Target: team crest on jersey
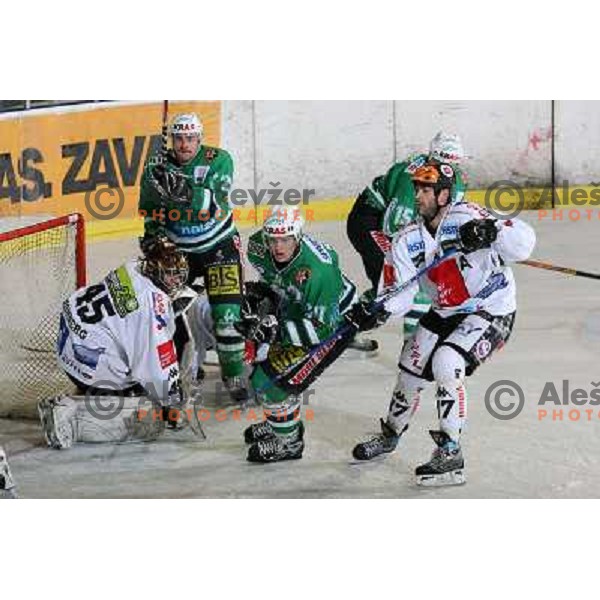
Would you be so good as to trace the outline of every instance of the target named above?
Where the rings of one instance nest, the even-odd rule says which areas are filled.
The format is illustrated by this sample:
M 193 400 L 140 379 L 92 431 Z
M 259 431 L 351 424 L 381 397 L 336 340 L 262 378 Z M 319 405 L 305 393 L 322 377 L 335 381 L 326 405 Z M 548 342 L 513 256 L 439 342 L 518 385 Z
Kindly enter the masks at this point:
M 210 169 L 210 167 L 205 165 L 203 166 L 195 166 L 193 174 L 194 183 L 199 184 L 203 184 Z
M 475 348 L 475 352 L 477 356 L 481 360 L 488 356 L 492 348 L 490 341 L 484 339 L 479 341 Z
M 298 270 L 296 274 L 295 275 L 295 281 L 300 285 L 307 281 L 310 278 L 311 274 L 311 270 L 307 268 L 303 268 L 303 269 Z
M 215 158 L 217 154 L 217 150 L 213 148 L 207 148 L 204 153 L 204 159 L 210 162 Z
M 444 176 L 448 178 L 452 178 L 454 175 L 454 171 L 451 166 L 446 164 L 442 164 L 440 167 L 441 172 Z

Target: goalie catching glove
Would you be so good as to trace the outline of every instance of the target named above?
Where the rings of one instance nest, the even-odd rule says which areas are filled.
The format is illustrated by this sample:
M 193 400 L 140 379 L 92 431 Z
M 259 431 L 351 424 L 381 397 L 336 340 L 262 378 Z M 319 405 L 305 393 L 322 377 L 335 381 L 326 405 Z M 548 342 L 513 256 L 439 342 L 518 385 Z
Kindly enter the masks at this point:
M 459 228 L 458 236 L 461 249 L 466 253 L 473 252 L 482 249 L 490 247 L 492 243 L 496 240 L 498 233 L 495 220 L 491 219 L 484 219 L 482 220 L 472 220 L 465 223 Z
M 192 188 L 186 176 L 180 172 L 168 169 L 162 164 L 158 164 L 149 171 L 151 175 L 150 179 L 153 186 L 164 202 L 170 202 L 185 206 L 191 205 L 193 194 Z
M 382 325 L 386 322 L 390 315 L 383 307 L 375 308 L 371 302 L 359 301 L 350 308 L 344 315 L 345 320 L 358 331 L 362 332 L 374 329 Z

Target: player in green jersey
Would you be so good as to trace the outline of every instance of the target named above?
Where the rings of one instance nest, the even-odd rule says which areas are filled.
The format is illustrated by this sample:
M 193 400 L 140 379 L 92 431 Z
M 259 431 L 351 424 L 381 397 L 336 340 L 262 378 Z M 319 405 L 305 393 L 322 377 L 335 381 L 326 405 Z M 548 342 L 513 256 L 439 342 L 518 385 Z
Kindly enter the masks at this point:
M 269 462 L 302 458 L 304 428 L 300 419 L 301 395 L 327 366 L 317 358 L 309 356 L 310 350 L 327 339 L 343 321 L 342 315 L 357 300 L 356 287 L 343 274 L 338 263 L 338 256 L 334 248 L 303 233 L 300 211 L 287 209 L 277 211 L 266 220 L 262 229 L 251 236 L 248 245 L 248 259 L 260 276 L 260 281 L 247 283 L 247 306 L 242 323 L 246 337 L 260 344 L 251 383 L 265 412 L 266 420 L 249 426 L 244 433 L 245 441 L 249 443 L 248 460 L 252 462 Z M 339 351 L 328 353 L 328 361 L 334 361 L 346 346 L 340 345 Z
M 240 240 L 228 201 L 233 175 L 233 162 L 229 153 L 220 148 L 203 145 L 203 126 L 196 114 L 181 114 L 174 118 L 170 127 L 172 146 L 164 161 L 157 156 L 151 157 L 144 168 L 141 183 L 139 210 L 144 215 L 145 239 L 151 239 L 158 234 L 164 234 L 188 255 L 189 273 L 188 285 L 199 277 L 203 277 L 211 309 L 222 379 L 233 399 L 243 401 L 248 396 L 243 363 L 244 341 L 234 326 L 239 321 L 242 296 L 242 271 L 240 253 Z M 188 337 L 184 324 L 179 322 L 175 342 L 180 355 Z
M 384 255 L 389 248 L 391 238 L 403 227 L 416 217 L 414 186 L 411 179 L 412 174 L 427 161 L 429 157 L 452 164 L 456 168 L 465 156 L 459 136 L 440 132 L 431 141 L 429 155 L 423 153 L 410 155 L 405 161 L 394 164 L 385 175 L 377 176 L 370 186 L 366 187 L 358 197 L 349 215 L 347 223 L 347 234 L 353 246 L 361 256 L 366 274 L 372 286 L 369 296 L 375 296 L 383 266 Z M 405 317 L 405 334 L 412 334 L 416 329 L 419 319 L 429 309 L 429 301 L 424 294 L 418 293 L 412 309 Z M 463 174 L 456 169 L 457 181 L 454 194 L 456 199 L 460 199 L 464 194 L 466 187 Z

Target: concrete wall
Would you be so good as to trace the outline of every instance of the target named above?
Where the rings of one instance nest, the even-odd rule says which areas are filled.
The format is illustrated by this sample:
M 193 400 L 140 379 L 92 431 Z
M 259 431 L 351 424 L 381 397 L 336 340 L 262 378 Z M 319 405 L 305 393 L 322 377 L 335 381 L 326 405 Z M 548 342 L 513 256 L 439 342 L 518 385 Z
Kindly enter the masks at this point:
M 552 105 L 549 101 L 227 101 L 223 105 L 223 146 L 233 151 L 237 166 L 236 187 L 268 188 L 278 182 L 282 188 L 315 188 L 317 197 L 344 197 L 354 195 L 375 176 L 383 172 L 396 160 L 400 160 L 413 151 L 426 149 L 431 138 L 440 128 L 460 134 L 466 151 L 471 157 L 466 166 L 472 187 L 483 187 L 495 181 L 508 179 L 525 186 L 549 184 L 551 179 Z M 569 179 L 571 184 L 589 184 L 600 181 L 600 102 L 556 101 L 555 106 L 555 180 Z

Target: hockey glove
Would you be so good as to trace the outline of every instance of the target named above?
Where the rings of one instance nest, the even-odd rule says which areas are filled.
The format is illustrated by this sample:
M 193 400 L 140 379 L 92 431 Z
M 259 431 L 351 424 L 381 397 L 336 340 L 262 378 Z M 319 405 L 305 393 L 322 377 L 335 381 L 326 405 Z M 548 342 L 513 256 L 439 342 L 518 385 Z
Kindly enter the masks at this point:
M 376 328 L 384 324 L 390 314 L 382 308 L 374 309 L 371 303 L 357 302 L 343 315 L 347 322 L 351 325 L 358 331 L 368 331 Z
M 278 324 L 277 318 L 273 315 L 267 315 L 261 319 L 257 314 L 243 314 L 241 320 L 234 324 L 234 328 L 246 339 L 261 344 L 265 343 L 270 344 L 274 342 L 277 336 Z
M 498 233 L 496 226 L 495 220 L 491 219 L 486 219 L 482 220 L 472 220 L 462 225 L 459 229 L 458 236 L 462 252 L 468 253 L 490 247 L 492 243 L 496 240 Z
M 171 202 L 183 206 L 190 206 L 193 198 L 193 191 L 185 175 L 178 171 L 167 169 L 163 164 L 159 164 L 151 169 L 151 182 L 154 188 L 164 202 Z

